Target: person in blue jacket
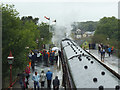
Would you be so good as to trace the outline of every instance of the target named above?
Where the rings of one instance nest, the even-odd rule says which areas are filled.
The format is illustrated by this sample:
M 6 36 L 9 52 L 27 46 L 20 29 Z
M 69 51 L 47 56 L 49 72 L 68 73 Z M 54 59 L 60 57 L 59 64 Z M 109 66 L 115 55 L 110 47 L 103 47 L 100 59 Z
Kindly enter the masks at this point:
M 51 88 L 51 82 L 53 74 L 50 70 L 49 68 L 47 74 L 46 72 L 47 82 L 47 87 L 50 88 Z
M 109 46 L 108 50 L 109 58 L 111 54 L 111 48 Z

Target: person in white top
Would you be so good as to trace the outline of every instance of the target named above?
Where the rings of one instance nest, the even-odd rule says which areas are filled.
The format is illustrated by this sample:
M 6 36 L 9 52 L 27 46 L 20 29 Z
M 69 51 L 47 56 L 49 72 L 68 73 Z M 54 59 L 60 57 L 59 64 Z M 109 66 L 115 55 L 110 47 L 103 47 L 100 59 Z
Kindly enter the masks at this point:
M 38 63 L 40 60 L 41 53 L 39 52 L 37 52 L 37 57 Z
M 44 85 L 46 78 L 46 74 L 45 74 L 43 69 L 42 69 L 40 77 L 41 88 L 45 87 L 44 86 Z
M 39 90 L 39 84 L 40 76 L 39 73 L 38 75 L 36 71 L 35 73 L 32 78 L 32 79 L 34 82 L 34 89 L 36 90 L 36 85 L 38 88 L 38 90 Z

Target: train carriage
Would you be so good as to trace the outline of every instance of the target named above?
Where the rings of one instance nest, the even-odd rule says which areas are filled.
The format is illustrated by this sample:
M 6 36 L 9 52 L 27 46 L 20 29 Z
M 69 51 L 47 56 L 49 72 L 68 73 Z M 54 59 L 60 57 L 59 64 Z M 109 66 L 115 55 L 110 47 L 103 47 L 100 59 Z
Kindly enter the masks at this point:
M 102 65 L 90 55 L 80 47 L 74 42 L 72 40 L 68 39 L 63 39 L 61 42 L 62 61 L 63 69 L 63 74 L 64 76 L 63 81 L 65 88 L 68 88 L 72 90 L 72 89 L 85 88 L 93 89 L 94 88 L 104 90 L 102 89 L 110 88 L 114 90 L 116 89 L 119 90 L 119 83 L 120 81 L 118 77 L 117 77 Z

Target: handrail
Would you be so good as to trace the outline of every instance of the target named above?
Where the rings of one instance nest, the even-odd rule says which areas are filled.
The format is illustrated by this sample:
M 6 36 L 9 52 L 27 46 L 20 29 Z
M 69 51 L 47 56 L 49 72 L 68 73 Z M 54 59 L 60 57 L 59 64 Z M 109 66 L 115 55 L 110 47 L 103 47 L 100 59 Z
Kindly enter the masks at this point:
M 7 88 L 8 90 L 11 86 L 12 85 L 13 86 L 15 84 L 18 79 L 17 77 L 14 82 Z

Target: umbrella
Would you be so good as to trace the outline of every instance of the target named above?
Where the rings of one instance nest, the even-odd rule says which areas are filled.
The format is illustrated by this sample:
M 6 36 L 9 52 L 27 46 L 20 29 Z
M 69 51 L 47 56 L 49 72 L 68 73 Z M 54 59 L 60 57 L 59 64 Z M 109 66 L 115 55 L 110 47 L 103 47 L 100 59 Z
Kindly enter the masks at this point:
M 61 50 L 57 47 L 53 47 L 52 50 Z
M 39 51 L 35 49 L 31 51 L 33 51 L 35 53 Z

